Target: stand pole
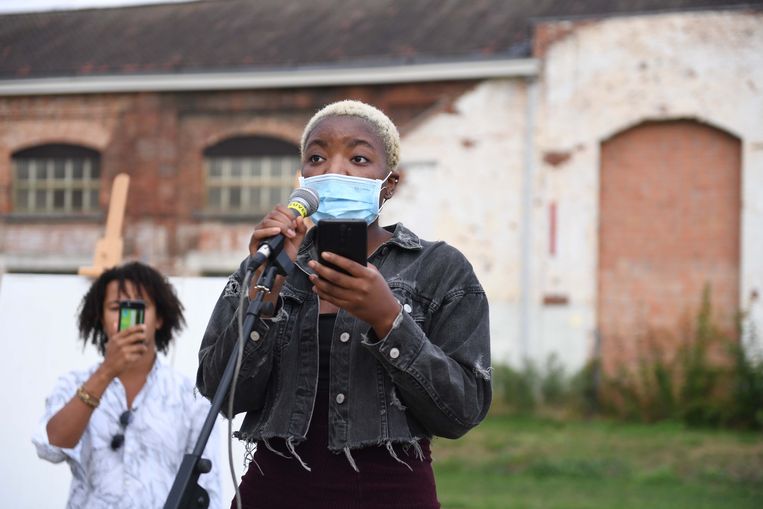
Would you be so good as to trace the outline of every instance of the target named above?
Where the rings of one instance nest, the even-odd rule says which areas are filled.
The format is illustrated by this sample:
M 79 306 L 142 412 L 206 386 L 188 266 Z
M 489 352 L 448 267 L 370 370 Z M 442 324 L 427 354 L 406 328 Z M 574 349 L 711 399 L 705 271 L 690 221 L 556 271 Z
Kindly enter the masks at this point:
M 232 383 L 237 360 L 238 348 L 233 348 L 219 384 L 211 402 L 211 406 L 194 448 L 192 452 L 184 456 L 172 487 L 165 502 L 164 509 L 206 509 L 209 504 L 209 495 L 198 483 L 199 474 L 210 472 L 212 466 L 211 461 L 201 457 L 229 389 Z M 244 341 L 249 337 L 262 309 L 270 304 L 263 304 L 264 295 L 270 291 L 277 275 L 288 275 L 293 268 L 293 264 L 286 254 L 281 251 L 266 266 L 256 288 L 262 289 L 249 304 L 242 327 Z M 241 291 L 247 291 L 242 287 Z

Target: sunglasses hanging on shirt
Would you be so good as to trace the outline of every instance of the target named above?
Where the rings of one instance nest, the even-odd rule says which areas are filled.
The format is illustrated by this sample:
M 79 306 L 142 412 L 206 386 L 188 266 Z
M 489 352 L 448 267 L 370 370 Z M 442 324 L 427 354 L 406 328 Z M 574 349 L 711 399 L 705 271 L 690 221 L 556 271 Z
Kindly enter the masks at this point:
M 128 409 L 121 414 L 119 418 L 119 423 L 121 428 L 120 432 L 116 433 L 112 438 L 110 446 L 112 450 L 116 451 L 124 445 L 126 427 L 129 425 L 132 419 L 132 412 L 136 409 Z

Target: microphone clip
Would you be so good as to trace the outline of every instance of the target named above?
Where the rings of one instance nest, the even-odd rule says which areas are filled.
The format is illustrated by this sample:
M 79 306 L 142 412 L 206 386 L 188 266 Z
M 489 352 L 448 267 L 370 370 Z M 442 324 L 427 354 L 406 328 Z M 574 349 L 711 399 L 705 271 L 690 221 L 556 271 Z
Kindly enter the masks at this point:
M 249 257 L 249 262 L 247 266 L 247 271 L 253 273 L 261 265 L 266 262 L 269 262 L 266 268 L 274 267 L 273 279 L 278 275 L 288 276 L 292 272 L 294 265 L 290 258 L 283 250 L 285 240 L 282 234 L 274 237 L 264 240 L 255 255 Z M 262 288 L 269 290 L 272 284 L 266 288 Z

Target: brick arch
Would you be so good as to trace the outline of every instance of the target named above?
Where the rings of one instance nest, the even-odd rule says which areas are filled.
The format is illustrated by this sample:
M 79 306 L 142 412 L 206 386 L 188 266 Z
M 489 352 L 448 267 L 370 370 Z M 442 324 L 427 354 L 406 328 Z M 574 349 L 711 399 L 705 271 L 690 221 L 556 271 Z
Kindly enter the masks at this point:
M 53 144 L 66 144 L 82 146 L 102 153 L 111 141 L 111 131 L 102 125 L 93 122 L 73 121 L 62 120 L 61 122 L 51 123 L 43 122 L 25 129 L 20 129 L 11 136 L 5 136 L 4 147 L 9 154 L 35 146 Z
M 257 137 L 270 137 L 284 140 L 299 146 L 302 132 L 303 126 L 297 126 L 278 121 L 266 120 L 262 120 L 255 123 L 222 130 L 207 136 L 202 143 L 203 147 L 202 150 L 215 145 L 227 139 L 231 138 L 248 136 Z
M 599 138 L 601 144 L 602 144 L 637 127 L 649 124 L 676 122 L 689 122 L 707 126 L 736 138 L 743 138 L 743 133 L 735 128 L 736 126 L 728 125 L 724 122 L 720 120 L 699 115 L 673 116 L 645 116 L 637 113 L 633 118 L 613 124 L 608 126 Z
M 697 310 L 705 284 L 711 285 L 713 305 L 722 324 L 729 326 L 739 305 L 739 282 L 741 193 L 741 142 L 737 137 L 711 126 L 691 120 L 655 121 L 645 122 L 616 134 L 601 144 L 600 167 L 597 320 L 605 366 L 611 368 L 622 362 L 632 362 L 645 351 L 645 340 L 654 340 L 654 334 L 664 339 L 679 331 L 682 321 Z
M 276 137 L 259 135 L 255 136 L 246 135 L 248 136 L 236 136 L 224 139 L 213 145 L 208 146 L 204 148 L 203 153 L 206 157 L 218 155 L 225 156 L 235 155 L 242 156 L 272 155 L 291 156 L 297 156 L 299 152 L 296 144 Z

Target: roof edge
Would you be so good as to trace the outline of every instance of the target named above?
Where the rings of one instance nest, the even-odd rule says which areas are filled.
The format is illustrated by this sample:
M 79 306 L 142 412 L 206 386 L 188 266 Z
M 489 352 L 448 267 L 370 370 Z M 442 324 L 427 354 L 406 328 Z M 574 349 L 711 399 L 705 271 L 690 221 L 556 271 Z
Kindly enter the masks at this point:
M 382 84 L 515 77 L 532 77 L 539 73 L 539 60 L 532 58 L 526 58 L 401 65 L 364 67 L 349 67 L 248 72 L 202 73 L 89 76 L 0 80 L 0 96 L 83 94 L 138 92 L 166 92 L 309 87 Z
M 532 26 L 541 23 L 568 21 L 603 20 L 615 18 L 626 17 L 654 16 L 680 14 L 701 14 L 725 12 L 755 12 L 763 10 L 763 5 L 751 3 L 736 3 L 725 5 L 693 6 L 679 7 L 670 7 L 659 9 L 646 9 L 641 11 L 613 12 L 602 11 L 598 13 L 594 12 L 585 14 L 563 15 L 551 15 L 529 16 L 527 19 Z

